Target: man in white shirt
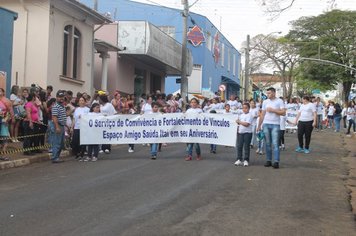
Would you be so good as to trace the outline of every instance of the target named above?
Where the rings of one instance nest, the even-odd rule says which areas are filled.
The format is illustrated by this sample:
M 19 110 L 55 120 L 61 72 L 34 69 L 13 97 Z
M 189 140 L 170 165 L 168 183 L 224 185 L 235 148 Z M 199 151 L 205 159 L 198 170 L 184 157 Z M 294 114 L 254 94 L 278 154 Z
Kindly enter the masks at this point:
M 280 155 L 279 144 L 280 122 L 280 116 L 284 116 L 286 113 L 285 105 L 282 99 L 276 97 L 276 91 L 273 87 L 267 88 L 267 95 L 268 99 L 263 102 L 262 107 L 262 113 L 261 118 L 258 125 L 258 130 L 262 130 L 261 129 L 263 123 L 263 131 L 265 134 L 266 140 L 266 160 L 265 167 L 269 167 L 272 166 L 272 146 L 273 144 L 274 161 L 273 166 L 275 169 L 279 168 Z

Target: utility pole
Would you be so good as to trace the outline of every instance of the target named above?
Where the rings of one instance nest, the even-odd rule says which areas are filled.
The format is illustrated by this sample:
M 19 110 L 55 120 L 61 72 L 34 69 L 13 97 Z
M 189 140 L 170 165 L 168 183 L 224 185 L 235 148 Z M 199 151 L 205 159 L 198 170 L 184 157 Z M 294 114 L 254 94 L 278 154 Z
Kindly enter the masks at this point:
M 188 0 L 182 0 L 182 4 L 184 5 L 184 11 L 182 12 L 183 22 L 183 29 L 182 48 L 181 69 L 181 95 L 183 99 L 183 110 L 185 110 L 185 105 L 187 101 L 188 91 L 187 67 L 187 60 L 186 62 L 187 56 L 187 25 L 188 27 L 187 21 L 189 13 L 189 5 Z
M 245 51 L 245 71 L 244 88 L 244 99 L 248 99 L 249 89 L 249 74 L 250 67 L 249 69 L 250 53 L 250 35 L 247 35 L 247 43 Z

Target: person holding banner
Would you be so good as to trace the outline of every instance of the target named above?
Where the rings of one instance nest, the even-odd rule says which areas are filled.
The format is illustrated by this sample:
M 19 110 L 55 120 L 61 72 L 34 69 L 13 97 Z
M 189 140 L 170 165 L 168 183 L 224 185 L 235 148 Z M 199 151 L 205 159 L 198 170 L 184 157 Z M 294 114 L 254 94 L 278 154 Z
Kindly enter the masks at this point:
M 195 146 L 196 153 L 197 155 L 196 160 L 201 160 L 201 151 L 199 143 L 187 143 L 187 147 L 186 152 L 187 150 L 187 156 L 185 159 L 186 161 L 190 161 L 192 160 L 193 148 Z M 200 107 L 199 109 L 199 100 L 196 98 L 192 98 L 190 101 L 190 107 L 186 112 L 186 113 L 197 114 L 203 113 L 203 111 Z
M 307 154 L 310 153 L 309 145 L 310 145 L 312 131 L 314 126 L 315 128 L 316 126 L 317 118 L 316 107 L 314 103 L 310 102 L 310 100 L 309 96 L 304 96 L 303 99 L 303 104 L 301 105 L 296 118 L 295 123 L 296 124 L 298 124 L 298 139 L 299 145 L 296 149 L 295 151 L 298 152 L 303 152 Z M 303 136 L 305 139 L 305 144 L 303 147 Z
M 286 113 L 285 105 L 282 99 L 276 97 L 276 91 L 274 87 L 269 87 L 266 92 L 268 99 L 263 102 L 262 107 L 262 114 L 258 126 L 258 130 L 262 130 L 261 129 L 263 123 L 263 131 L 265 135 L 266 153 L 266 162 L 264 166 L 268 167 L 272 166 L 272 149 L 274 154 L 274 159 L 273 168 L 278 169 L 280 160 L 279 138 L 280 132 L 280 116 L 284 116 Z
M 157 156 L 158 149 L 159 145 L 158 143 L 151 143 L 150 146 L 151 150 L 150 151 L 151 155 L 151 159 L 154 160 L 156 160 Z M 151 111 L 152 115 L 154 113 L 158 113 L 159 111 L 159 107 L 160 107 L 158 103 L 156 102 L 152 102 L 151 106 L 152 108 L 152 113 Z
M 103 116 L 110 116 L 116 114 L 116 111 L 114 107 L 110 101 L 109 103 L 108 96 L 104 91 L 98 91 L 100 103 L 101 105 L 100 110 Z M 109 144 L 103 144 L 102 147 L 102 151 L 103 149 L 104 153 L 109 154 L 111 151 L 111 145 Z
M 238 130 L 237 145 L 237 159 L 235 163 L 233 163 L 237 166 L 242 166 L 247 167 L 249 164 L 250 149 L 250 145 L 252 137 L 253 128 L 252 124 L 253 120 L 253 115 L 249 112 L 250 108 L 250 104 L 247 102 L 243 104 L 242 109 L 243 112 L 236 121 L 236 122 L 239 126 Z M 244 155 L 242 155 L 243 150 L 244 151 Z

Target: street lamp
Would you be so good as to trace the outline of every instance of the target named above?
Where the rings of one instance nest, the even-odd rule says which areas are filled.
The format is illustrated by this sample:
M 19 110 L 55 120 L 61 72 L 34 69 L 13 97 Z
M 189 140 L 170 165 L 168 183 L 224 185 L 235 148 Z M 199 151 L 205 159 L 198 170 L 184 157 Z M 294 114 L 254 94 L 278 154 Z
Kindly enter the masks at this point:
M 245 71 L 244 90 L 244 99 L 248 99 L 248 95 L 249 89 L 248 89 L 250 81 L 249 80 L 249 75 L 250 51 L 254 49 L 266 39 L 271 35 L 275 33 L 281 34 L 283 32 L 279 31 L 275 31 L 277 32 L 272 32 L 268 34 L 257 43 L 254 47 L 250 48 L 250 35 L 247 35 L 247 44 L 245 50 Z

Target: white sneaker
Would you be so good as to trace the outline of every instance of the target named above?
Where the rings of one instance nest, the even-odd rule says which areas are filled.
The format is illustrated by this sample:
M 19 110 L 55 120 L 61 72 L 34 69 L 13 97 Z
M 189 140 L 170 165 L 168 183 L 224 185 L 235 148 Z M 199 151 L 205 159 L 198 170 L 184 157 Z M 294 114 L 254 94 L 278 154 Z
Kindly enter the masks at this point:
M 249 165 L 248 161 L 246 159 L 243 163 L 243 166 L 246 167 Z
M 128 150 L 129 153 L 133 153 L 135 151 L 130 147 Z
M 97 161 L 97 157 L 92 157 L 91 161 L 94 162 L 96 162 Z
M 110 151 L 109 149 L 105 149 L 104 151 L 107 155 L 108 153 L 109 155 Z
M 90 157 L 86 157 L 82 160 L 85 162 L 87 162 L 91 160 L 91 158 Z
M 239 160 L 238 160 L 233 164 L 236 166 L 241 166 L 242 164 L 243 163 Z
M 103 153 L 105 151 L 101 150 L 100 149 L 99 153 Z
M 256 153 L 259 153 L 260 151 L 259 147 L 256 151 Z

